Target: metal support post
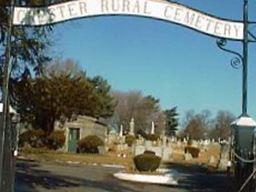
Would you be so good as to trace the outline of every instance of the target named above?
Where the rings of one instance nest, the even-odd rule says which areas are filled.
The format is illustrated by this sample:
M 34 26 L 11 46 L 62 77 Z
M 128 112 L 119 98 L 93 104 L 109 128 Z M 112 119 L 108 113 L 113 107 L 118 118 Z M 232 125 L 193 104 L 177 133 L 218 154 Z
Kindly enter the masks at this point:
M 11 146 L 10 122 L 9 111 L 9 80 L 10 76 L 11 56 L 11 51 L 12 29 L 12 24 L 14 8 L 14 0 L 11 0 L 11 4 L 9 6 L 9 12 L 7 36 L 6 50 L 5 54 L 6 54 L 3 70 L 3 76 L 2 99 L 3 105 L 2 118 L 2 123 L 0 129 L 0 191 L 3 192 L 7 192 L 14 191 L 14 184 L 12 184 L 14 173 L 11 173 L 15 170 L 12 164 L 13 160 Z
M 243 33 L 244 37 L 243 42 L 243 59 L 242 63 L 243 69 L 242 74 L 243 72 L 242 79 L 242 116 L 247 116 L 247 93 L 248 83 L 247 79 L 248 79 L 247 75 L 248 71 L 248 0 L 244 0 L 243 13 L 243 17 L 244 29 Z

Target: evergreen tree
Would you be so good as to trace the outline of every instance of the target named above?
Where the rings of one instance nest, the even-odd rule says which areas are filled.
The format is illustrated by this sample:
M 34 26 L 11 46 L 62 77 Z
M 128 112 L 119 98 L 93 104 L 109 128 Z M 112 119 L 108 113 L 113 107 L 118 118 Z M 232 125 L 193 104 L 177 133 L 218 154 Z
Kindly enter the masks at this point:
M 32 124 L 34 128 L 39 128 L 44 129 L 48 135 L 53 131 L 55 121 L 60 120 L 68 120 L 78 115 L 86 115 L 99 118 L 100 117 L 107 117 L 112 115 L 114 108 L 113 98 L 109 95 L 110 87 L 104 79 L 100 77 L 97 77 L 94 83 L 82 73 L 74 74 L 67 72 L 66 74 L 63 70 L 63 73 L 51 73 L 42 77 L 30 78 L 24 78 L 15 85 L 16 104 L 18 111 L 21 115 L 22 121 L 28 122 Z
M 173 108 L 165 110 L 164 113 L 166 117 L 166 134 L 170 136 L 174 136 L 177 130 L 178 122 L 178 117 L 177 119 L 178 114 L 177 111 L 177 107 L 173 107 Z
M 50 60 L 49 54 L 48 52 L 50 44 L 51 44 L 49 36 L 52 30 L 52 26 L 40 27 L 31 27 L 17 26 L 13 26 L 12 29 L 11 54 L 12 60 L 11 75 L 12 79 L 11 82 L 16 80 L 20 78 L 24 75 L 27 75 L 33 73 L 33 75 L 38 75 L 42 72 L 42 68 L 44 64 Z M 10 4 L 11 0 L 0 0 L 0 65 L 1 69 L 0 73 L 2 78 L 3 65 L 6 61 L 6 45 L 8 29 L 8 23 L 10 14 L 9 9 Z M 18 0 L 20 1 L 15 1 L 15 5 L 31 6 L 36 5 L 42 5 L 46 2 L 43 0 Z

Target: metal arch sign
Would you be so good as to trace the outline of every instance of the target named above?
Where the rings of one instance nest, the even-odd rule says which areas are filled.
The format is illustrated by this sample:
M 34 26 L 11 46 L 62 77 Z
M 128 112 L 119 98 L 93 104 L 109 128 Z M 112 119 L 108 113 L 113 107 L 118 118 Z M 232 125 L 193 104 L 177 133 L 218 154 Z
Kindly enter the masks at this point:
M 158 19 L 185 26 L 206 34 L 217 37 L 235 40 L 243 40 L 243 31 L 244 27 L 243 22 L 224 19 L 213 16 L 207 14 L 177 3 L 170 2 L 162 0 L 76 0 L 63 3 L 47 6 L 49 7 L 14 7 L 14 13 L 13 24 L 16 25 L 38 26 L 56 23 L 78 18 L 87 17 L 109 15 L 126 15 L 148 17 Z

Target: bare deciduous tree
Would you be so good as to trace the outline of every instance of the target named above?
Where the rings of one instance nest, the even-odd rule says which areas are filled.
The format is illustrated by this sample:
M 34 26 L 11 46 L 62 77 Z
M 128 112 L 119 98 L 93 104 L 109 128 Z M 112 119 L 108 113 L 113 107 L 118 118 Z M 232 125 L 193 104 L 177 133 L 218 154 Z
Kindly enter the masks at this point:
M 231 128 L 230 126 L 232 122 L 233 121 L 235 120 L 235 116 L 231 113 L 227 111 L 219 111 L 216 116 L 214 123 L 214 128 L 212 129 L 210 133 L 210 137 L 213 138 L 218 139 L 216 138 L 224 139 L 228 139 L 228 138 L 231 134 Z
M 116 91 L 112 93 L 117 102 L 117 107 L 116 105 L 115 111 L 112 122 L 118 125 L 122 124 L 124 127 L 124 131 L 128 131 L 131 118 L 134 118 L 135 122 L 135 132 L 141 129 L 148 132 L 151 126 L 151 122 L 154 121 L 156 122 L 156 130 L 159 128 L 163 127 L 160 121 L 161 115 L 160 113 L 159 100 L 154 98 L 153 96 L 143 96 L 141 92 L 139 91 L 132 91 L 126 92 Z
M 47 63 L 47 65 L 44 69 L 44 74 L 50 76 L 57 76 L 65 74 L 68 75 L 72 76 L 85 75 L 82 73 L 84 73 L 80 66 L 77 62 L 72 59 L 67 59 L 63 60 L 61 59 L 57 59 L 52 62 Z
M 185 117 L 183 121 L 183 125 L 182 136 L 187 136 L 192 139 L 202 139 L 208 136 L 208 132 L 212 124 L 212 120 L 210 118 L 211 114 L 210 111 L 206 110 L 201 111 L 203 112 L 197 114 L 193 111 L 188 111 L 185 115 Z

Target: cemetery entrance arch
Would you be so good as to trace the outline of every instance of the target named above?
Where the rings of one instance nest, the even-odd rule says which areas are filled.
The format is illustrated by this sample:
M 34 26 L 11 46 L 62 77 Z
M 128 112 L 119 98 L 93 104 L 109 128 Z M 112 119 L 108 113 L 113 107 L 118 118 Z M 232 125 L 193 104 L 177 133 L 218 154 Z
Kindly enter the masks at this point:
M 242 85 L 242 114 L 235 123 L 240 129 L 246 124 L 244 120 L 248 120 L 247 109 L 247 93 L 248 49 L 248 44 L 251 42 L 256 42 L 256 36 L 248 30 L 248 25 L 255 25 L 256 22 L 250 22 L 248 18 L 248 0 L 243 0 L 244 4 L 243 9 L 243 20 L 239 21 L 225 19 L 211 15 L 205 13 L 183 5 L 178 3 L 162 0 L 76 0 L 58 4 L 51 5 L 43 7 L 19 7 L 14 6 L 14 0 L 11 0 L 9 25 L 9 29 L 7 47 L 7 61 L 4 70 L 3 102 L 4 106 L 3 113 L 3 128 L 0 137 L 5 139 L 5 132 L 8 128 L 6 119 L 8 112 L 8 83 L 9 77 L 8 68 L 11 62 L 11 34 L 13 25 L 26 27 L 31 26 L 38 26 L 49 25 L 73 19 L 77 19 L 87 17 L 111 15 L 126 15 L 152 18 L 169 22 L 184 26 L 213 37 L 218 38 L 217 44 L 219 48 L 232 54 L 234 54 L 235 58 L 232 62 L 232 66 L 236 67 L 240 63 L 242 67 L 242 74 L 243 78 Z M 235 150 L 235 154 L 237 154 L 237 164 L 236 169 L 239 169 L 241 175 L 249 176 L 253 169 L 253 166 L 243 166 L 244 162 L 250 158 L 249 161 L 252 163 L 251 155 L 247 155 L 253 153 L 253 148 L 251 147 L 248 154 L 240 153 L 236 145 Z M 227 40 L 236 41 L 240 41 L 243 45 L 243 49 L 242 53 L 237 52 L 226 48 Z M 3 170 L 3 154 L 0 157 L 0 169 Z M 235 138 L 239 145 L 240 140 L 238 131 Z M 1 151 L 3 151 L 3 142 L 0 143 Z M 0 181 L 2 180 L 2 175 L 0 170 Z M 248 140 L 249 141 L 243 141 L 251 144 L 253 142 Z M 244 181 L 247 178 L 240 178 Z M 252 137 L 253 135 L 253 133 L 249 133 Z M 2 189 L 0 183 L 0 190 Z M 240 145 L 244 146 L 248 145 Z
M 242 99 L 242 115 L 247 116 L 247 84 L 248 42 L 256 42 L 256 37 L 248 31 L 248 26 L 250 23 L 248 20 L 248 0 L 244 0 L 244 16 L 242 21 L 226 19 L 211 15 L 187 6 L 178 3 L 165 0 L 75 0 L 63 3 L 55 4 L 43 7 L 13 7 L 13 12 L 11 20 L 11 25 L 28 26 L 38 26 L 49 25 L 74 19 L 78 19 L 87 17 L 91 17 L 113 15 L 120 15 L 146 17 L 173 23 L 184 26 L 204 34 L 217 38 L 217 44 L 219 48 L 235 55 L 235 59 L 232 60 L 232 66 L 236 67 L 237 65 L 241 64 L 243 68 Z M 243 44 L 243 54 L 225 48 L 227 40 L 234 41 L 241 41 Z

